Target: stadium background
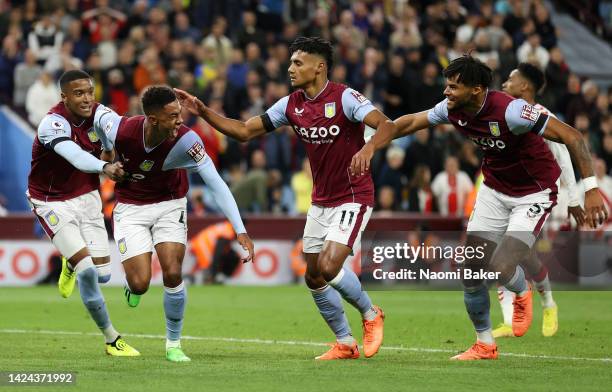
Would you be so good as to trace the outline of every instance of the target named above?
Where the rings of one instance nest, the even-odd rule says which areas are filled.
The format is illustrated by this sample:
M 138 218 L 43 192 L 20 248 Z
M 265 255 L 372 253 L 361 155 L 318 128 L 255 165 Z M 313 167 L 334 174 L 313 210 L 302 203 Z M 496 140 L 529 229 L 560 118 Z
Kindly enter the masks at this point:
M 612 119 L 610 112 L 612 101 L 612 5 L 610 1 L 467 0 L 429 1 L 230 0 L 0 1 L 0 202 L 0 286 L 31 286 L 46 277 L 54 250 L 29 212 L 25 197 L 33 139 L 38 121 L 59 98 L 56 80 L 65 69 L 83 68 L 95 78 L 97 99 L 124 115 L 141 114 L 137 96 L 148 84 L 165 83 L 192 92 L 221 114 L 244 119 L 259 114 L 290 90 L 286 73 L 289 58 L 288 45 L 298 35 L 319 35 L 335 43 L 335 64 L 329 79 L 344 83 L 360 91 L 392 119 L 406 113 L 428 109 L 441 100 L 444 81 L 440 72 L 452 59 L 469 50 L 494 69 L 493 88 L 498 88 L 519 61 L 533 61 L 546 71 L 547 87 L 539 101 L 583 134 L 593 152 L 602 193 L 612 201 Z M 186 334 L 196 335 L 189 343 L 194 351 L 215 351 L 212 357 L 194 355 L 214 377 L 205 383 L 186 371 L 167 371 L 173 386 L 251 386 L 255 389 L 271 390 L 317 371 L 323 379 L 348 379 L 366 368 L 356 367 L 324 369 L 304 361 L 322 348 L 315 344 L 329 338 L 302 287 L 250 288 L 201 286 L 191 289 Z M 304 164 L 305 151 L 290 128 L 244 144 L 225 138 L 201 120 L 192 117 L 185 120 L 205 141 L 206 149 L 231 188 L 245 216 L 259 254 L 259 274 L 247 264 L 233 283 L 268 285 L 295 281 L 291 256 L 302 231 L 310 194 L 310 175 Z M 409 230 L 416 228 L 462 230 L 475 193 L 481 156 L 474 146 L 445 125 L 398 141 L 375 157 L 373 169 L 378 201 L 369 229 Z M 462 348 L 472 338 L 459 293 L 428 293 L 403 291 L 373 293 L 397 319 L 387 332 L 386 368 L 374 361 L 375 369 L 390 380 L 384 387 L 393 390 L 407 384 L 419 389 L 475 388 L 470 381 L 476 374 L 464 367 L 446 368 L 448 354 Z M 510 342 L 507 373 L 484 376 L 490 382 L 503 382 L 507 389 L 523 389 L 511 383 L 518 378 L 531 379 L 536 389 L 597 389 L 609 384 L 610 321 L 609 292 L 559 292 L 563 325 L 555 347 L 538 341 L 537 330 L 519 342 Z M 3 359 L 0 369 L 45 369 L 62 366 L 93 376 L 83 382 L 90 390 L 125 387 L 117 379 L 100 386 L 94 380 L 106 376 L 52 351 L 64 331 L 81 344 L 77 355 L 102 369 L 107 367 L 87 332 L 92 330 L 77 299 L 62 302 L 53 287 L 9 288 L 0 288 L 0 332 L 2 352 L 15 352 L 7 343 L 29 333 L 35 336 L 26 347 L 36 352 L 15 362 Z M 146 350 L 149 338 L 162 338 L 158 287 L 146 296 L 151 298 L 135 318 L 125 308 L 118 288 L 103 289 L 113 316 Z M 192 177 L 189 205 L 190 237 L 220 219 L 214 200 L 199 179 Z M 144 362 L 113 370 L 128 378 L 125 372 L 136 371 L 136 379 L 125 378 L 133 386 L 146 374 L 152 363 Z M 112 183 L 105 179 L 102 190 L 107 218 L 113 205 Z M 547 235 L 568 224 L 562 207 L 558 207 Z M 392 378 L 417 362 L 420 375 L 394 382 Z M 606 256 L 600 259 L 607 285 L 612 279 Z M 539 376 L 547 372 L 564 380 L 553 384 Z M 112 276 L 116 284 L 123 282 L 118 264 Z M 347 383 L 360 388 L 375 378 Z M 222 315 L 223 323 L 209 315 L 211 308 Z M 457 185 L 448 184 L 458 165 Z M 151 368 L 165 372 L 161 359 Z M 162 388 L 167 382 L 160 378 L 152 389 Z M 480 364 L 473 369 L 484 371 L 492 367 Z M 318 380 L 311 386 L 330 387 Z M 49 319 L 49 313 L 69 316 Z M 227 357 L 237 363 L 228 368 Z M 260 319 L 272 320 L 274 328 Z M 291 318 L 289 329 L 281 327 Z M 605 241 L 609 228 L 601 232 Z M 189 253 L 187 264 L 195 262 Z

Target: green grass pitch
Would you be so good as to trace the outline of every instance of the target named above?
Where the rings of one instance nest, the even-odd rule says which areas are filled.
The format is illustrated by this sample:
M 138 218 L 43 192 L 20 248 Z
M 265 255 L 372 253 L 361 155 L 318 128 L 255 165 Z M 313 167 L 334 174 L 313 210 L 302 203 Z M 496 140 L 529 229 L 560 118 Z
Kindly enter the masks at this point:
M 161 287 L 151 288 L 136 309 L 127 308 L 120 288 L 103 288 L 114 325 L 143 355 L 137 358 L 112 358 L 104 354 L 103 338 L 87 315 L 77 291 L 68 299 L 62 299 L 54 287 L 0 288 L 0 371 L 77 371 L 76 386 L 44 387 L 44 391 L 59 390 L 110 391 L 318 391 L 446 391 L 609 390 L 612 376 L 612 292 L 556 292 L 555 297 L 560 309 L 560 330 L 554 338 L 541 337 L 541 312 L 538 299 L 534 304 L 534 322 L 528 334 L 521 338 L 498 340 L 500 359 L 496 361 L 456 362 L 447 358 L 471 345 L 475 338 L 464 308 L 461 292 L 410 291 L 370 291 L 371 297 L 387 314 L 384 347 L 374 358 L 349 361 L 316 362 L 312 358 L 327 349 L 322 343 L 333 341 L 332 335 L 320 317 L 305 287 L 191 287 L 188 292 L 183 347 L 192 363 L 168 363 L 164 357 L 164 324 Z M 361 342 L 361 324 L 357 313 L 350 305 L 344 304 L 355 335 Z M 494 324 L 500 321 L 499 308 L 491 291 Z M 19 387 L 20 391 L 37 390 L 41 387 Z M 14 388 L 0 386 L 0 391 Z

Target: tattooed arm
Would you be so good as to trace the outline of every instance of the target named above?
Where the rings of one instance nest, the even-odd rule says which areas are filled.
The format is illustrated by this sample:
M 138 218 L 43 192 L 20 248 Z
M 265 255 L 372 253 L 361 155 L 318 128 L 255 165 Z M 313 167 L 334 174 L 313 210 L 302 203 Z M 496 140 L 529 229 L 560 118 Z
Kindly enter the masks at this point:
M 569 151 L 572 160 L 578 169 L 585 185 L 585 204 L 586 220 L 589 226 L 593 228 L 607 220 L 608 214 L 596 183 L 593 168 L 591 156 L 587 145 L 584 140 L 582 135 L 574 128 L 550 116 L 544 130 L 543 135 L 546 139 L 565 144 Z

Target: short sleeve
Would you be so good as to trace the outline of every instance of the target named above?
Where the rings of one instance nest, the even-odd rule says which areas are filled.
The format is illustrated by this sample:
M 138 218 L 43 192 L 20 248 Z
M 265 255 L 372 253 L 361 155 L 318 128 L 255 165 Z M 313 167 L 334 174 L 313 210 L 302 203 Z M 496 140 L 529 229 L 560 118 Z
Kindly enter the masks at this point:
M 195 131 L 190 130 L 181 137 L 170 151 L 165 161 L 164 160 L 163 170 L 180 169 L 196 169 L 205 162 L 210 159 L 205 150 L 203 141 Z
M 507 106 L 505 114 L 505 119 L 509 129 L 513 134 L 520 135 L 531 131 L 539 135 L 543 134 L 545 128 L 549 118 L 547 114 L 543 113 L 534 106 L 522 99 L 515 99 Z
M 57 143 L 67 140 L 71 140 L 71 127 L 69 122 L 64 117 L 57 114 L 48 114 L 43 119 L 38 126 L 37 133 L 38 140 L 43 144 L 45 148 L 53 149 Z
M 372 103 L 367 98 L 357 91 L 347 87 L 342 94 L 342 105 L 345 116 L 352 122 L 363 122 L 364 118 L 372 111 L 376 109 Z
M 286 116 L 286 109 L 288 104 L 289 96 L 285 96 L 279 100 L 268 109 L 265 113 L 268 115 L 274 129 L 278 128 L 284 125 L 288 125 L 289 124 L 288 120 Z
M 449 123 L 448 114 L 448 108 L 447 104 L 448 100 L 444 98 L 444 100 L 435 105 L 434 108 L 430 109 L 427 114 L 428 122 L 429 120 L 430 125 L 434 126 L 440 124 Z
M 103 148 L 106 150 L 112 150 L 113 146 L 114 146 L 119 125 L 122 117 L 111 109 L 103 105 L 99 105 L 94 115 L 94 129 L 102 143 Z

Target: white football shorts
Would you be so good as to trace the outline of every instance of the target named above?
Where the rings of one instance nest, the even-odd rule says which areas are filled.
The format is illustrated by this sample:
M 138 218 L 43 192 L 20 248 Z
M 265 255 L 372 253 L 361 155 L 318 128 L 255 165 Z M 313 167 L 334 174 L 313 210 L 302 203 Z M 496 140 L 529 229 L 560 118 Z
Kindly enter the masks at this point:
M 187 234 L 187 202 L 186 198 L 177 199 L 144 205 L 138 205 L 119 203 L 115 206 L 113 213 L 114 235 L 122 262 L 132 257 L 153 251 L 153 247 L 159 243 L 166 242 L 174 242 L 186 244 Z
M 370 218 L 372 211 L 372 207 L 357 203 L 346 203 L 339 206 L 333 207 L 324 207 L 312 204 L 308 211 L 306 223 L 303 238 L 303 249 L 304 253 L 320 253 L 325 241 L 334 241 L 348 246 L 353 249 L 359 245 L 362 233 L 366 226 Z
M 549 189 L 520 197 L 508 196 L 489 187 L 483 183 L 479 189 L 474 209 L 468 223 L 467 229 L 468 233 L 475 234 L 486 239 L 499 243 L 503 235 L 510 235 L 524 242 L 530 247 L 534 244 L 551 211 L 556 204 L 557 194 L 557 189 Z
M 64 201 L 52 201 L 46 202 L 28 197 L 31 209 L 37 217 L 46 233 L 54 243 L 63 256 L 69 258 L 82 248 L 87 247 L 92 257 L 105 257 L 110 255 L 108 237 L 104 222 L 104 216 L 102 212 L 102 203 L 98 190 Z M 70 238 L 62 238 L 60 242 L 56 236 L 61 236 L 61 230 L 69 224 L 76 226 L 82 236 L 70 236 Z

